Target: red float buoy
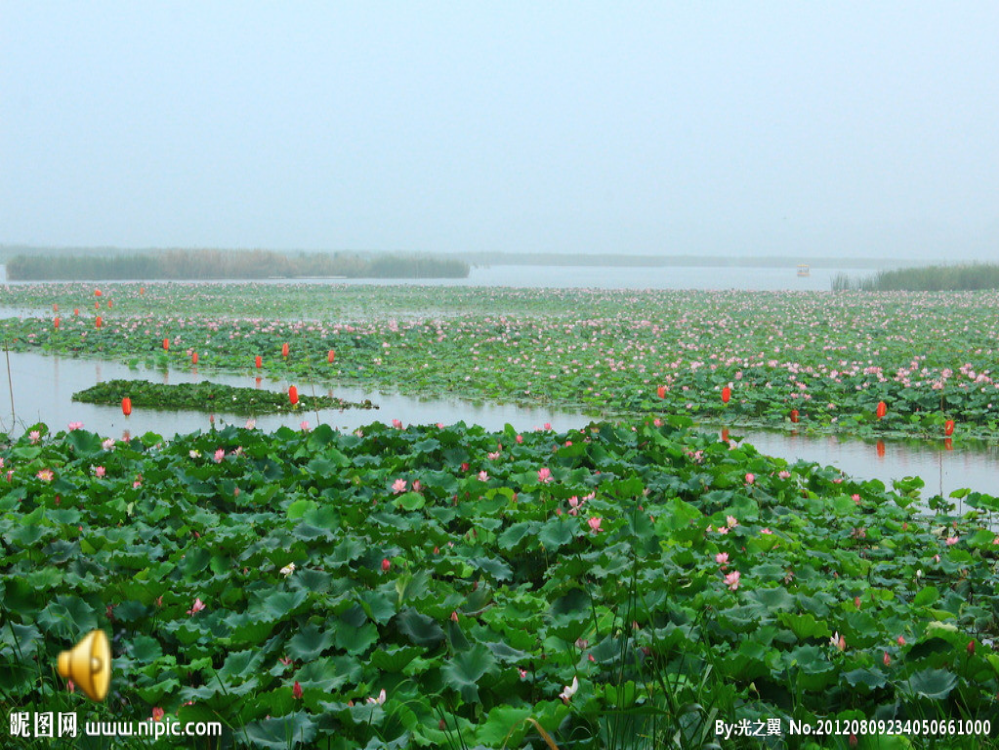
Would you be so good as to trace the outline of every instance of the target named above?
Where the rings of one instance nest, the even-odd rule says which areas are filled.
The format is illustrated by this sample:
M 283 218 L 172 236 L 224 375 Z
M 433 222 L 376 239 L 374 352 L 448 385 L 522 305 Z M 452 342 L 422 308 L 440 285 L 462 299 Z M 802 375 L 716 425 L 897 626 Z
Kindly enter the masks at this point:
M 298 392 L 296 386 L 293 385 L 289 387 L 288 393 L 290 402 L 292 405 L 296 405 L 299 400 Z
M 663 399 L 665 398 L 666 390 L 665 386 L 661 385 L 657 388 L 657 394 L 658 398 Z
M 54 323 L 54 327 L 57 331 L 58 330 L 60 326 L 60 322 L 61 322 L 59 317 L 55 317 L 53 323 Z
M 944 426 L 944 430 L 945 436 L 950 437 L 953 433 L 955 428 L 955 424 L 954 420 L 947 420 Z
M 790 411 L 790 421 L 793 423 L 799 423 L 799 412 L 796 408 Z
M 191 357 L 193 365 L 197 365 L 199 357 L 198 352 L 196 352 L 196 351 L 192 353 L 192 357 Z
M 255 358 L 255 367 L 258 369 L 262 368 L 262 357 L 258 354 Z
M 731 393 L 731 387 L 725 386 L 721 392 L 721 399 L 723 403 L 727 403 L 730 401 Z
M 169 350 L 169 340 L 168 338 L 164 338 L 162 344 L 164 350 L 167 351 Z
M 878 419 L 882 418 L 886 415 L 887 411 L 887 407 L 884 401 L 880 401 L 877 405 L 876 410 L 876 415 Z
M 335 351 L 331 348 L 328 353 L 328 363 L 333 363 L 335 359 Z
M 99 330 L 102 326 L 103 321 L 101 316 L 97 316 L 95 321 L 95 325 Z
M 289 353 L 289 347 L 288 343 L 284 343 L 282 346 L 282 356 L 284 357 L 288 357 Z
M 132 403 L 130 397 L 123 397 L 121 405 L 123 414 L 127 417 L 132 413 Z

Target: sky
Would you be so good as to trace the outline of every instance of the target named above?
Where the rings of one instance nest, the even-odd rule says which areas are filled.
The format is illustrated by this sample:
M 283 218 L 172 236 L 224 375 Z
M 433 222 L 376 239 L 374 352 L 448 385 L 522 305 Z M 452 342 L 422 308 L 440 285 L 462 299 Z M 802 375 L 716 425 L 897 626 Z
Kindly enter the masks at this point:
M 997 259 L 999 246 L 999 3 L 993 2 L 529 2 L 393 3 L 379 2 L 0 2 L 0 243 L 53 246 L 204 247 L 291 249 L 877 257 L 931 259 Z

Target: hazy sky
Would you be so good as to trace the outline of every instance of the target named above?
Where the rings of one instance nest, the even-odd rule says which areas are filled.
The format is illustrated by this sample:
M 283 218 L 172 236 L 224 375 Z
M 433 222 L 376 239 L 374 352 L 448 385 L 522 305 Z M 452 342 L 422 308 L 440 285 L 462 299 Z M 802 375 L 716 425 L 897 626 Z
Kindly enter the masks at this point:
M 280 3 L 276 2 L 0 2 L 0 243 L 72 245 L 593 252 L 954 257 L 999 257 L 999 2 L 647 2 Z

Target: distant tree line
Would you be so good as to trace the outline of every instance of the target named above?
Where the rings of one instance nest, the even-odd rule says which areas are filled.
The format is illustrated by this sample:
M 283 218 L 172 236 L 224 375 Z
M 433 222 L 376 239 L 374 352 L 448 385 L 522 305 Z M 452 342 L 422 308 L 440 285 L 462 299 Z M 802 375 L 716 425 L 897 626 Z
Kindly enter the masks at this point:
M 870 277 L 853 279 L 843 272 L 832 278 L 832 291 L 967 291 L 999 289 L 999 265 L 982 263 L 920 267 L 879 271 Z
M 466 278 L 469 273 L 469 264 L 461 260 L 417 255 L 378 255 L 362 256 L 350 253 L 306 253 L 290 254 L 259 250 L 249 251 L 215 250 L 167 250 L 116 256 L 19 255 L 7 262 L 8 280 L 66 281 L 87 280 L 200 280 L 327 277 L 362 278 Z

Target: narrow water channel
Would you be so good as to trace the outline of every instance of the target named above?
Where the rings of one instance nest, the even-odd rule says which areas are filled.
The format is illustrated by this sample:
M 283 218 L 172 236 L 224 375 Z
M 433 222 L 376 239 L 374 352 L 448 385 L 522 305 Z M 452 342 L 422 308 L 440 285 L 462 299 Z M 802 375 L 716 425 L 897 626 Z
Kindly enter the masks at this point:
M 108 436 L 136 435 L 151 431 L 164 436 L 211 429 L 210 415 L 201 412 L 136 410 L 126 419 L 119 408 L 72 402 L 73 393 L 110 379 L 132 379 L 166 383 L 196 382 L 203 379 L 230 385 L 284 391 L 290 383 L 257 377 L 201 373 L 194 367 L 182 370 L 131 369 L 121 363 L 24 353 L 11 353 L 9 386 L 5 363 L 0 363 L 0 429 L 15 435 L 42 421 L 53 431 L 65 429 L 70 422 L 82 422 L 87 429 Z M 754 445 L 761 453 L 781 457 L 792 463 L 798 459 L 837 467 L 849 475 L 865 479 L 879 479 L 890 488 L 893 480 L 919 475 L 925 483 L 923 498 L 964 488 L 989 494 L 999 494 L 999 446 L 954 437 L 949 447 L 943 440 L 866 442 L 841 436 L 814 436 L 731 427 L 728 431 L 730 439 L 742 439 Z M 375 421 L 390 423 L 396 418 L 405 424 L 466 422 L 499 431 L 507 422 L 522 432 L 549 425 L 558 432 L 578 428 L 597 419 L 593 416 L 550 409 L 472 402 L 454 398 L 423 399 L 350 387 L 320 388 L 298 382 L 302 395 L 325 392 L 355 403 L 370 399 L 379 410 L 326 410 L 262 416 L 254 420 L 258 429 L 273 430 L 283 425 L 298 429 L 303 421 L 329 424 L 337 429 L 352 430 Z M 246 418 L 221 412 L 214 415 L 216 426 L 246 423 Z

